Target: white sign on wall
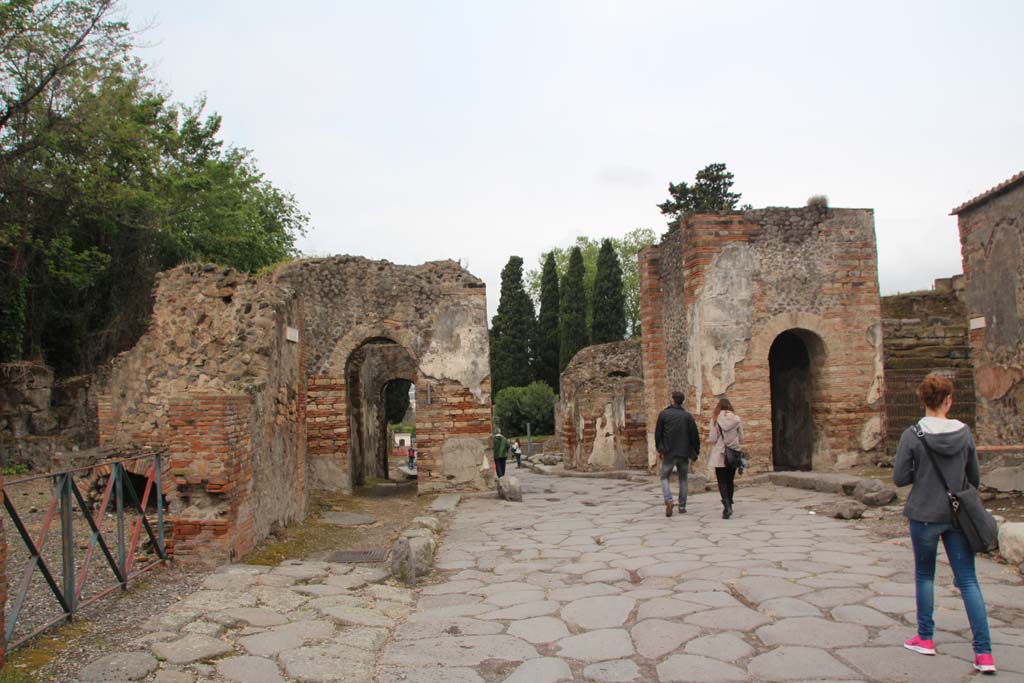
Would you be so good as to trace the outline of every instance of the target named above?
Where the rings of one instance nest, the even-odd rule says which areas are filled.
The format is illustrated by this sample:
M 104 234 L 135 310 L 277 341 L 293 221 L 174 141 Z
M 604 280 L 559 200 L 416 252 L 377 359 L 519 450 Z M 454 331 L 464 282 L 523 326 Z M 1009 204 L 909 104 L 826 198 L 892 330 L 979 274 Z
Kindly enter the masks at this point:
M 984 316 L 980 317 L 971 318 L 969 324 L 969 329 L 971 330 L 984 329 L 986 326 L 986 320 Z
M 290 327 L 286 327 L 286 340 L 288 341 L 297 343 L 299 340 L 299 333 L 298 329 L 288 326 Z

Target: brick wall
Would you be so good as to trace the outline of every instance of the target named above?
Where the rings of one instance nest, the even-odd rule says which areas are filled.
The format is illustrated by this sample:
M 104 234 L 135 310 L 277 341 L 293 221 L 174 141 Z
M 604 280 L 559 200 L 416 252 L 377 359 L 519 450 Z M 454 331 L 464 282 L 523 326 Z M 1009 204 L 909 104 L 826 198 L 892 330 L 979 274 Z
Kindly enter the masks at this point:
M 5 612 L 5 608 L 8 592 L 7 571 L 7 536 L 4 529 L 4 522 L 6 514 L 0 516 L 0 624 L 6 625 Z M 6 658 L 5 639 L 0 638 L 0 670 L 6 664 Z M 0 503 L 5 495 L 2 476 L 0 476 Z
M 668 404 L 671 390 L 680 389 L 688 396 L 685 405 L 696 417 L 706 439 L 710 412 L 720 396 L 728 395 L 742 419 L 753 471 L 772 470 L 780 464 L 773 433 L 770 354 L 772 346 L 782 333 L 793 330 L 810 354 L 809 382 L 804 399 L 810 406 L 808 427 L 814 444 L 809 466 L 821 470 L 871 459 L 880 442 L 882 426 L 882 342 L 873 219 L 870 210 L 767 209 L 685 217 L 678 232 L 640 255 L 644 375 L 649 434 L 659 411 Z
M 957 210 L 966 292 L 967 313 L 970 324 L 969 339 L 974 370 L 977 407 L 977 440 L 981 444 L 994 446 L 1024 444 L 1024 175 L 1004 185 L 1002 191 L 991 192 Z

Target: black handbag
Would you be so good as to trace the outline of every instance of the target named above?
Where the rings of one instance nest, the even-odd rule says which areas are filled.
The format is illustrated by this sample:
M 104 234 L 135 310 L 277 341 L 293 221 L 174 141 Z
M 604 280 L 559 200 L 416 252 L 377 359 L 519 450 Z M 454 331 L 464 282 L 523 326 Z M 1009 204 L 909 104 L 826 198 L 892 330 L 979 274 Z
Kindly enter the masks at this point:
M 724 446 L 724 450 L 725 466 L 731 468 L 742 470 L 746 468 L 746 459 L 742 450 L 736 449 L 725 445 L 724 434 L 720 426 L 716 420 L 716 426 L 718 430 Z
M 965 535 L 972 551 L 976 553 L 982 552 L 987 553 L 992 552 L 998 548 L 998 525 L 992 514 L 985 508 L 977 490 L 967 481 L 965 472 L 964 490 L 953 492 L 937 463 L 933 452 L 924 437 L 924 433 L 915 430 L 946 490 L 951 506 L 953 525 Z

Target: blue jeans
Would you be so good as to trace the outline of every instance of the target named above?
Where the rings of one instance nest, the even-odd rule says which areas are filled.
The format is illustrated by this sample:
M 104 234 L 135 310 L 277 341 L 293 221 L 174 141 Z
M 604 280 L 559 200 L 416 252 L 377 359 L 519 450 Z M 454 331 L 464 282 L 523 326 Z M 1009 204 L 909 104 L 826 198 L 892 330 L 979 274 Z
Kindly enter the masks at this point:
M 954 583 L 961 593 L 973 635 L 972 645 L 975 653 L 991 653 L 991 643 L 986 609 L 983 596 L 976 577 L 974 555 L 965 536 L 950 524 L 922 522 L 910 519 L 910 532 L 915 561 L 916 601 L 918 624 L 918 634 L 922 639 L 929 640 L 933 638 L 934 583 L 938 542 L 941 537 L 954 577 Z
M 678 460 L 670 457 L 663 457 L 661 462 L 660 473 L 660 481 L 665 502 L 669 504 L 673 502 L 669 481 L 673 468 L 677 470 L 679 481 L 679 507 L 685 510 L 687 499 L 687 481 L 689 460 L 684 458 Z

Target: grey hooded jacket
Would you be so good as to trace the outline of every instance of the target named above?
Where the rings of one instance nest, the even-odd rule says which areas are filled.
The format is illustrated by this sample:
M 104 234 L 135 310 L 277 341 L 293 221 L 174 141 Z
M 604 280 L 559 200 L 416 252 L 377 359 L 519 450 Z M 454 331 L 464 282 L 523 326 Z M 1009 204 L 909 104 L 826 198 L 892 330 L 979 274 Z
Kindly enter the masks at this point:
M 904 507 L 904 515 L 912 520 L 935 523 L 951 523 L 951 512 L 947 492 L 922 442 L 922 437 L 931 448 L 936 463 L 954 492 L 965 489 L 965 481 L 976 487 L 980 484 L 979 468 L 975 444 L 969 427 L 963 425 L 951 431 L 932 432 L 934 418 L 924 418 L 921 422 L 903 432 L 898 446 L 893 472 L 893 481 L 898 486 L 914 485 Z M 923 437 L 918 436 L 917 431 L 923 431 Z

